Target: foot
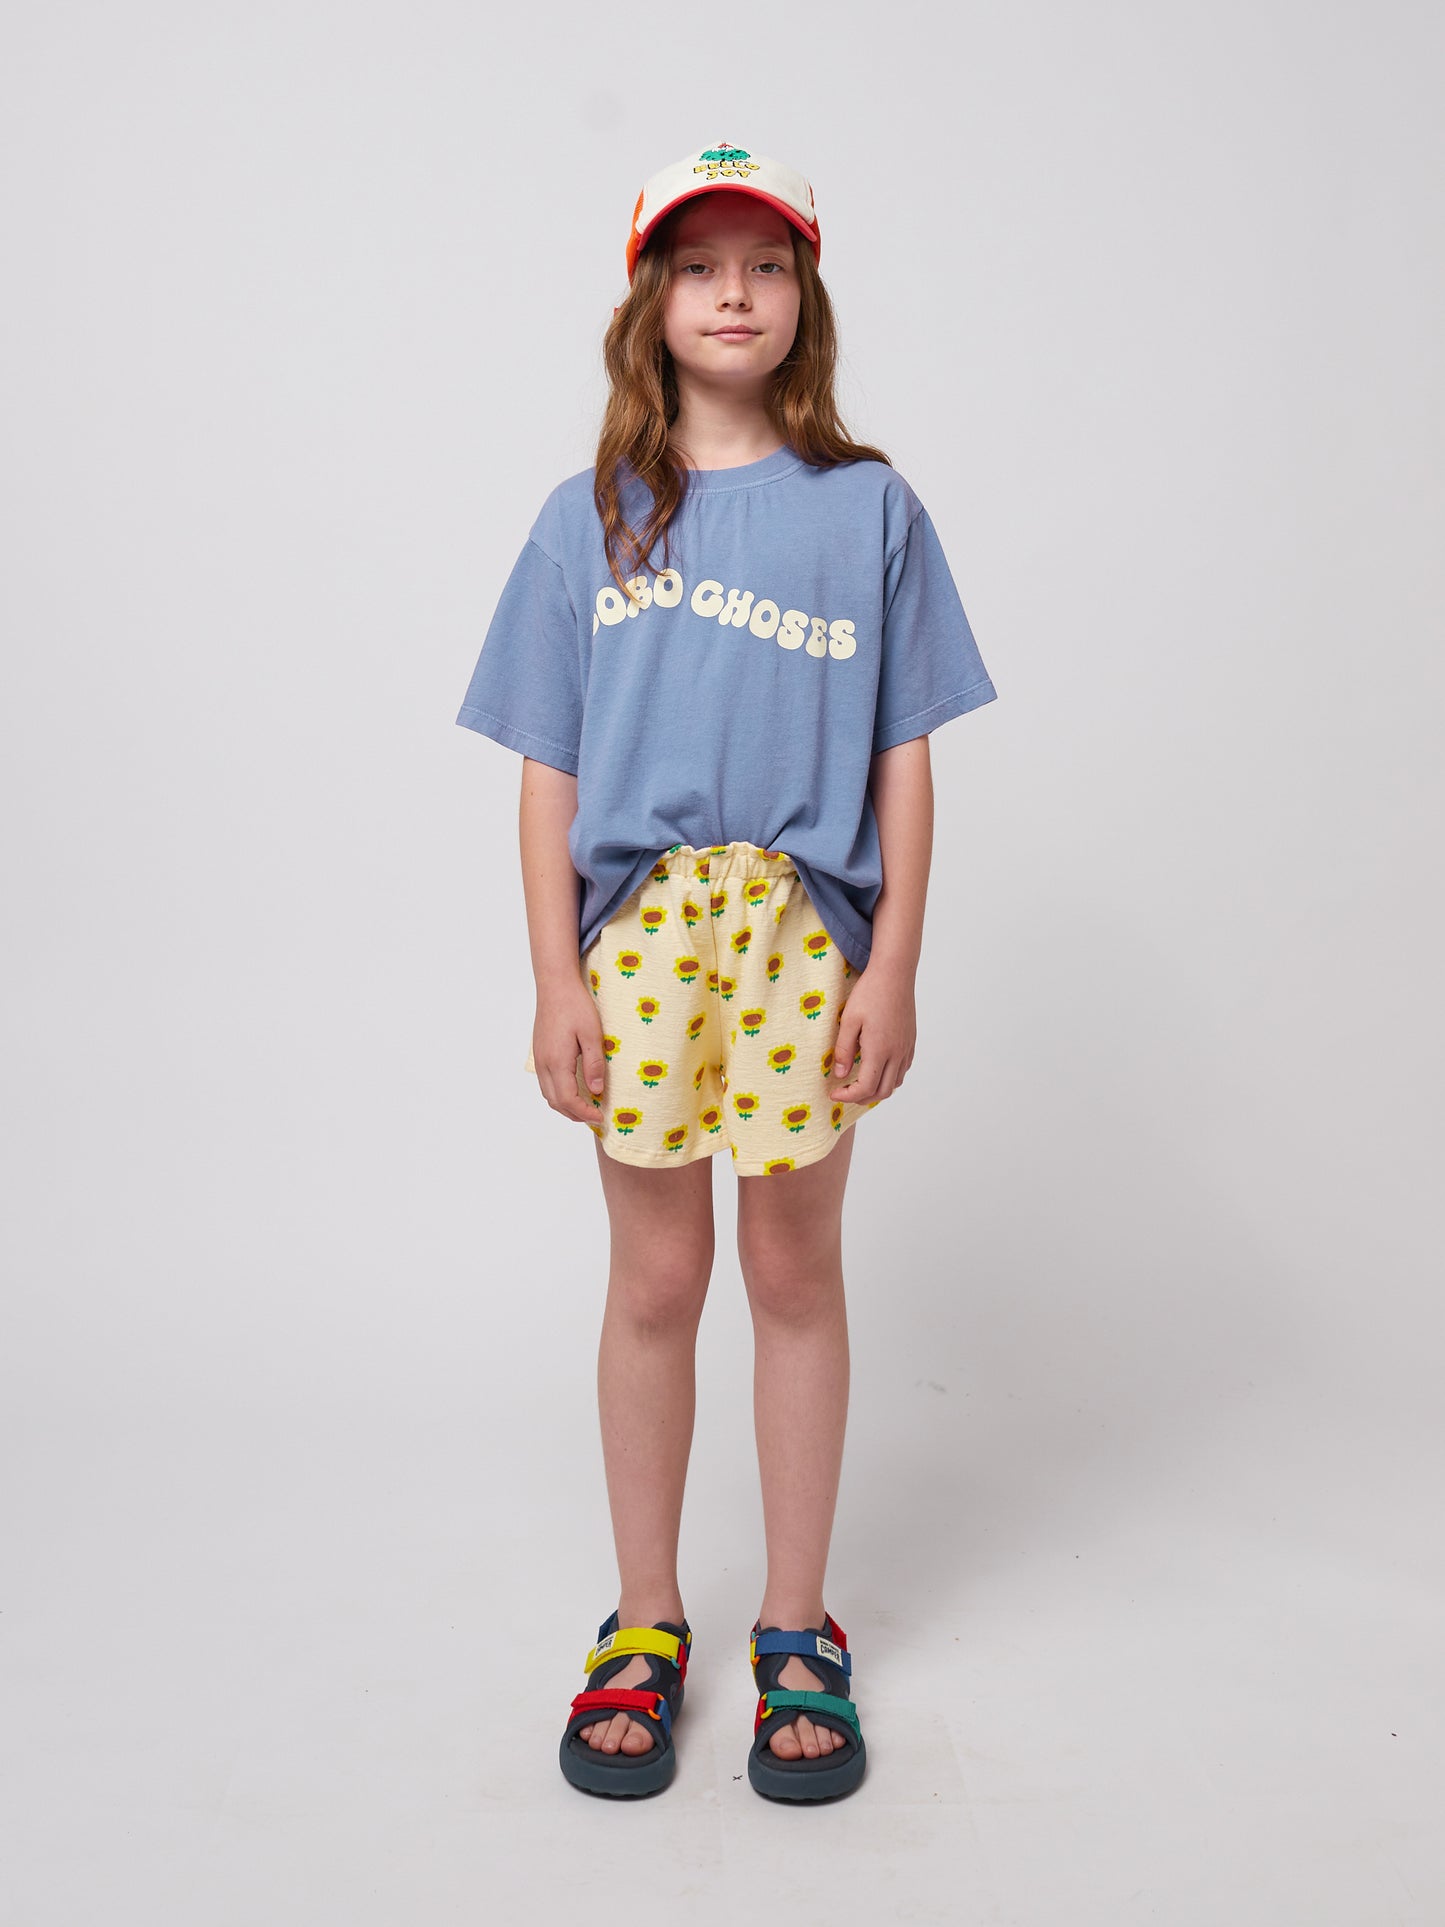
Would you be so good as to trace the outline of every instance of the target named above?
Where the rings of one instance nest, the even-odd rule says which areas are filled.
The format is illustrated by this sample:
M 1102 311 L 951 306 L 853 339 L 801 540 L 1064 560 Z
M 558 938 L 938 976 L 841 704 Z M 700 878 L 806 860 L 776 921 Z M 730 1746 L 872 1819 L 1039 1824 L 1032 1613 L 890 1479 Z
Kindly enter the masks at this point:
M 846 1745 L 844 1736 L 823 1725 L 816 1724 L 800 1711 L 794 1718 L 783 1721 L 781 1713 L 774 1713 L 765 1724 L 774 1728 L 767 1744 L 779 1759 L 795 1760 L 801 1757 L 824 1757 Z M 778 1681 L 783 1688 L 802 1691 L 828 1691 L 827 1684 L 796 1655 L 789 1655 Z

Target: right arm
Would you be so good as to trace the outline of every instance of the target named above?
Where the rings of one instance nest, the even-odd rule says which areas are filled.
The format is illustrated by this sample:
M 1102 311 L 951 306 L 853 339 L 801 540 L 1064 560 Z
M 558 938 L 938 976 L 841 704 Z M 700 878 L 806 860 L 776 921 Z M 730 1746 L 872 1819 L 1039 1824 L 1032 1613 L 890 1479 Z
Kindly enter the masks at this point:
M 582 1057 L 584 1081 L 600 1095 L 605 1063 L 600 1014 L 581 972 L 578 947 L 579 878 L 571 860 L 567 837 L 577 809 L 577 777 L 524 755 L 519 810 L 519 832 L 523 884 L 537 1003 L 532 1049 L 539 1084 L 548 1103 L 561 1113 L 582 1122 L 595 1123 L 597 1110 L 577 1089 L 576 1062 Z

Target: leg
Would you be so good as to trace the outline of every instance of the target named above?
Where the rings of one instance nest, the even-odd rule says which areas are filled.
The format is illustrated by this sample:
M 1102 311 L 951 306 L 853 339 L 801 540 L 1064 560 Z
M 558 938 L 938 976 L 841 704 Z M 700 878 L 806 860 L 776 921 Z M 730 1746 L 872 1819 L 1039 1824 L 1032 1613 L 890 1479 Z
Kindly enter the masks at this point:
M 849 1128 L 825 1157 L 810 1165 L 778 1176 L 738 1178 L 738 1248 L 755 1331 L 755 1421 L 767 1549 L 767 1581 L 759 1617 L 763 1624 L 799 1628 L 823 1623 L 824 1577 L 842 1457 L 849 1382 L 849 1357 L 841 1247 L 841 1210 L 857 1130 Z M 770 1743 L 781 1758 L 827 1754 L 834 1746 L 832 1733 L 802 1716 L 781 1726 Z M 782 1685 L 805 1690 L 821 1687 L 823 1680 L 793 1656 L 782 1674 Z
M 681 1512 L 695 1410 L 695 1339 L 713 1262 L 712 1158 L 701 1158 L 673 1170 L 641 1168 L 613 1159 L 594 1139 L 610 1219 L 611 1247 L 609 1282 L 598 1356 L 598 1397 L 607 1485 L 620 1579 L 619 1614 L 622 1625 L 647 1625 L 684 1618 L 676 1563 Z M 609 1751 L 644 1752 L 652 1743 L 646 1725 L 621 1712 L 580 1730 L 590 1745 Z M 609 1683 L 628 1688 L 647 1678 L 647 1661 L 636 1657 Z

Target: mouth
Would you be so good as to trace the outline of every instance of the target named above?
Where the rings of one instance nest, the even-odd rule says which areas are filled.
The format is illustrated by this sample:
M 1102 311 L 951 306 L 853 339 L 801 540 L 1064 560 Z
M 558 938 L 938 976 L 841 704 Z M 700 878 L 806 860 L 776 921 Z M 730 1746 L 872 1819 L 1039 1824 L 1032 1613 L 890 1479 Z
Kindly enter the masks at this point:
M 752 338 L 758 334 L 759 330 L 743 327 L 735 327 L 709 331 L 714 338 L 739 340 Z

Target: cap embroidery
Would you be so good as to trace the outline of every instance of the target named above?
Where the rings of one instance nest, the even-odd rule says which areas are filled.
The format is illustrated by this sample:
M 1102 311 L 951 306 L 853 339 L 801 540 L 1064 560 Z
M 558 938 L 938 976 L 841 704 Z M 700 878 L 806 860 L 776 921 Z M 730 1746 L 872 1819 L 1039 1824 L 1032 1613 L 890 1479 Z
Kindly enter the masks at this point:
M 701 151 L 699 162 L 693 168 L 694 173 L 705 174 L 709 181 L 721 178 L 746 178 L 753 172 L 758 171 L 758 164 L 750 159 L 748 151 L 720 142 L 716 148 Z

